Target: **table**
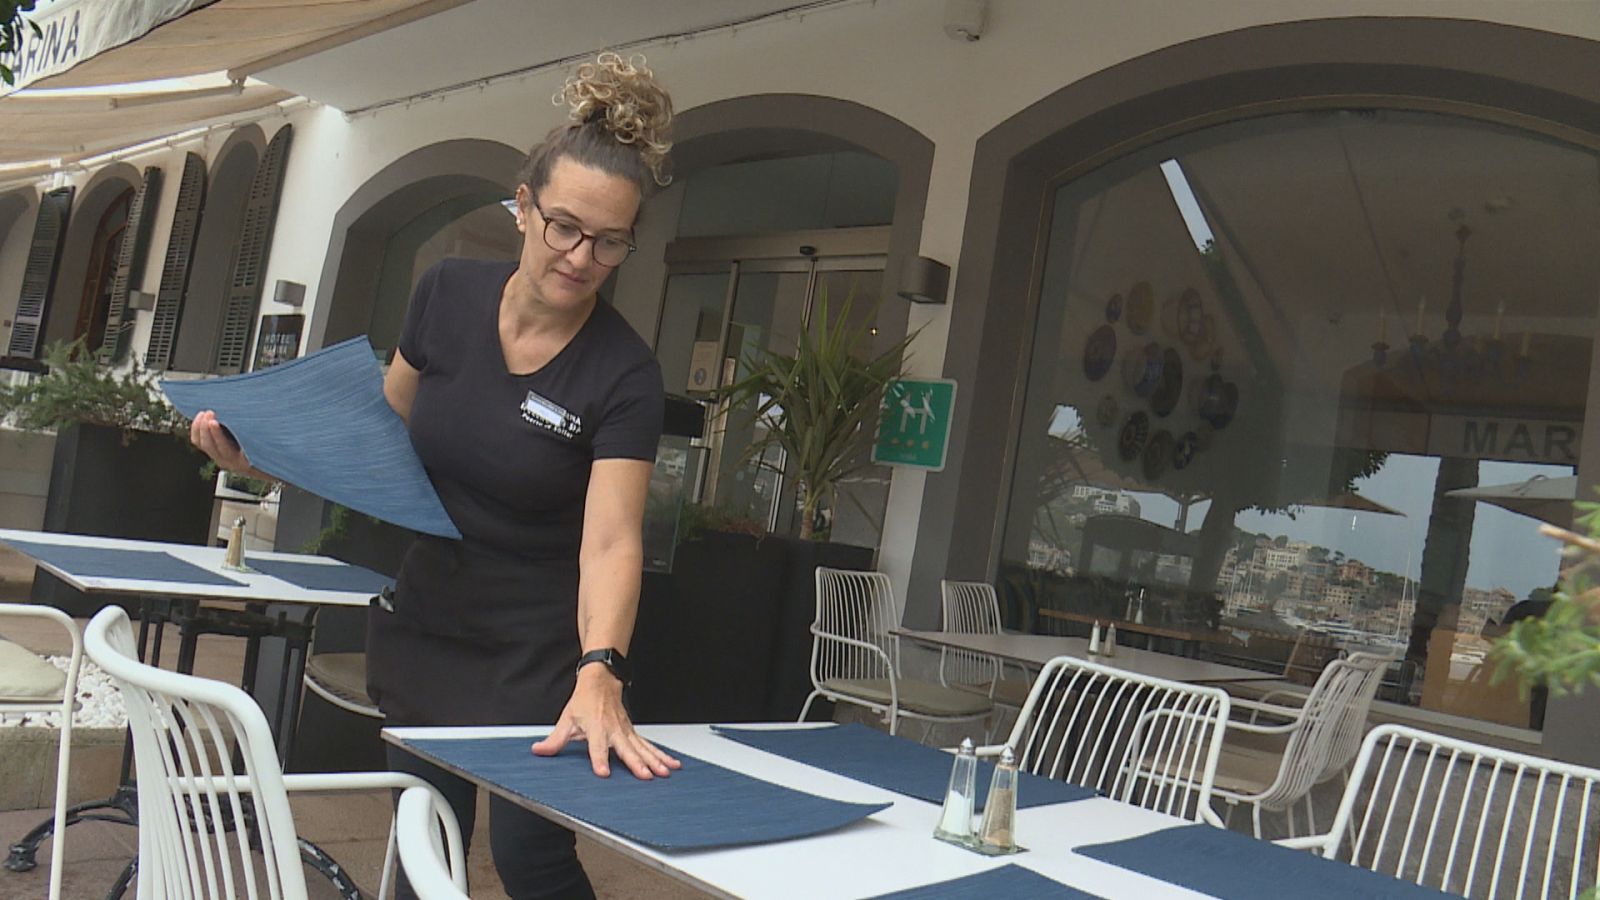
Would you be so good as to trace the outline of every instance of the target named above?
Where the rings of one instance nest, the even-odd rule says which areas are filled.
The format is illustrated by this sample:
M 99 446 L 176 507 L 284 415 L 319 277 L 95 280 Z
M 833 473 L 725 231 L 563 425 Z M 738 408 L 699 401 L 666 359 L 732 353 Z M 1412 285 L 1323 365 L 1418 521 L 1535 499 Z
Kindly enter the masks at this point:
M 141 659 L 159 666 L 160 641 L 151 642 L 151 625 L 173 620 L 180 628 L 179 672 L 190 673 L 199 633 L 224 633 L 248 639 L 242 687 L 253 693 L 260 637 L 285 638 L 284 661 L 273 710 L 267 712 L 282 763 L 292 745 L 301 700 L 303 668 L 317 609 L 323 606 L 367 607 L 377 590 L 315 589 L 259 571 L 237 572 L 223 569 L 226 548 L 0 528 L 0 541 L 32 558 L 41 567 L 85 594 L 136 599 L 140 604 L 139 646 Z M 136 577 L 87 565 L 64 565 L 33 555 L 45 553 L 40 547 L 166 555 L 229 581 L 209 583 Z M 136 795 L 129 783 L 130 755 L 125 751 L 121 785 L 111 799 L 72 807 L 67 824 L 88 820 L 137 823 Z M 327 567 L 332 573 L 375 584 L 388 578 L 333 559 L 311 555 L 256 551 L 246 555 L 245 564 Z M 48 821 L 11 846 L 6 867 L 16 872 L 33 868 L 37 845 L 52 832 Z M 309 863 L 334 882 L 343 897 L 357 898 L 356 888 L 335 862 L 314 845 L 301 841 Z M 277 603 L 297 605 L 303 611 L 300 619 L 265 614 L 266 606 Z M 131 867 L 109 896 L 121 896 L 131 875 Z M 94 809 L 118 810 L 125 818 L 87 814 Z M 201 602 L 236 601 L 231 608 L 202 607 Z M 173 602 L 184 607 L 174 613 Z
M 707 725 L 639 725 L 642 734 L 677 751 L 783 786 L 847 802 L 894 804 L 870 818 L 821 835 L 753 846 L 671 853 L 645 846 L 539 805 L 469 771 L 454 770 L 467 779 L 643 863 L 717 897 L 768 898 L 865 897 L 969 875 L 1011 863 L 1104 897 L 1200 898 L 1204 895 L 1071 852 L 1073 847 L 1112 841 L 1192 823 L 1102 798 L 1018 810 L 1017 834 L 1028 852 L 994 859 L 931 839 L 940 806 L 827 772 L 714 735 Z M 387 728 L 383 738 L 403 748 L 406 740 L 433 738 L 526 737 L 530 743 L 550 731 L 547 727 L 506 726 L 470 728 Z M 739 724 L 738 728 L 806 728 L 787 722 L 780 725 Z M 611 777 L 633 777 L 619 766 Z
M 1114 657 L 1090 656 L 1087 651 L 1088 643 L 1086 638 L 1012 633 L 986 634 L 895 629 L 892 633 L 927 645 L 960 649 L 993 656 L 1038 669 L 1057 656 L 1067 655 L 1103 663 L 1137 674 L 1186 683 L 1209 684 L 1277 680 L 1282 674 L 1248 669 L 1229 665 L 1118 645 Z
M 1039 617 L 1085 625 L 1116 625 L 1120 633 L 1142 634 L 1148 640 L 1152 638 L 1166 638 L 1180 643 L 1188 653 L 1195 650 L 1203 643 L 1217 639 L 1220 633 L 1211 630 L 1187 629 L 1147 624 L 1119 618 L 1110 618 L 1050 608 L 1037 609 Z

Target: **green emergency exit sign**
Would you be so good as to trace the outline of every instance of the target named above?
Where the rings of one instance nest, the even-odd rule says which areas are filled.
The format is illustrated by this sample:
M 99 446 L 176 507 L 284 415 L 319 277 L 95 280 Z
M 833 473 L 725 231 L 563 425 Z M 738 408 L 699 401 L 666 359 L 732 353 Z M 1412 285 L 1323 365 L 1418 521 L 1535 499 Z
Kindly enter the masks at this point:
M 896 379 L 889 384 L 884 393 L 872 459 L 877 464 L 905 466 L 941 471 L 945 467 L 956 386 L 953 380 Z

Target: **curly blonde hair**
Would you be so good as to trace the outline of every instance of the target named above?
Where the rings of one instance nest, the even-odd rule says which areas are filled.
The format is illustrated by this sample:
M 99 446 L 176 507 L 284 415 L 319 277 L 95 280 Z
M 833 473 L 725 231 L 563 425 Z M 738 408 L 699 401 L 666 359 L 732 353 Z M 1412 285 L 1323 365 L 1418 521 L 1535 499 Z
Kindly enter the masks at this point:
M 600 53 L 593 62 L 581 64 L 552 99 L 556 105 L 568 105 L 570 122 L 555 129 L 531 150 L 517 178 L 536 194 L 547 184 L 555 162 L 564 157 L 634 182 L 643 196 L 671 181 L 668 156 L 673 108 L 669 94 L 657 83 L 643 56 L 624 57 L 610 51 Z

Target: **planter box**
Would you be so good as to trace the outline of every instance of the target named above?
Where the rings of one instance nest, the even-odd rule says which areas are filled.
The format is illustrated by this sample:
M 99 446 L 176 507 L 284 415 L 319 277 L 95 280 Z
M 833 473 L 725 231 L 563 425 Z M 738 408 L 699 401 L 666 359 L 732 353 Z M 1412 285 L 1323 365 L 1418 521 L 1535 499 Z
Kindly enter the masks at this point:
M 58 754 L 59 729 L 39 727 L 0 727 L 0 811 L 53 808 Z M 103 728 L 74 728 L 69 780 L 69 803 L 74 804 L 108 798 L 117 786 L 126 733 L 125 729 Z
M 632 714 L 641 722 L 723 722 L 795 720 L 809 691 L 810 628 L 815 608 L 814 570 L 817 565 L 862 569 L 871 567 L 873 549 L 768 536 L 760 539 L 744 535 L 710 532 L 678 547 L 672 575 L 646 573 L 632 648 L 637 677 L 629 693 Z
M 61 430 L 56 438 L 43 525 L 45 531 L 208 545 L 215 483 L 199 475 L 206 458 L 178 437 L 137 432 L 125 433 L 118 429 L 94 425 L 78 425 Z M 42 570 L 34 577 L 32 601 L 57 607 L 76 617 L 88 617 L 105 604 L 102 600 L 83 595 Z

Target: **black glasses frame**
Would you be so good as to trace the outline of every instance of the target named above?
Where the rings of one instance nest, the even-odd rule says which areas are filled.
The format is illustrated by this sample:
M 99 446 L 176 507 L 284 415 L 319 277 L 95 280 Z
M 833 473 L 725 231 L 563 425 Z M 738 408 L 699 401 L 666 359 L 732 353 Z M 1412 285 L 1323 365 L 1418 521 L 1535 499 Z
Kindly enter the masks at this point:
M 550 249 L 563 253 L 571 252 L 587 240 L 591 242 L 591 256 L 597 264 L 607 268 L 617 268 L 638 248 L 631 240 L 623 240 L 610 235 L 598 235 L 584 231 L 572 222 L 552 219 L 544 213 L 536 201 L 530 200 L 530 204 L 544 223 L 541 234 L 543 240 Z M 624 255 L 615 262 L 607 262 L 601 259 L 598 251 L 602 238 L 609 240 L 621 240 L 627 249 Z M 563 246 L 551 237 L 550 228 L 558 224 L 576 232 L 576 238 Z

